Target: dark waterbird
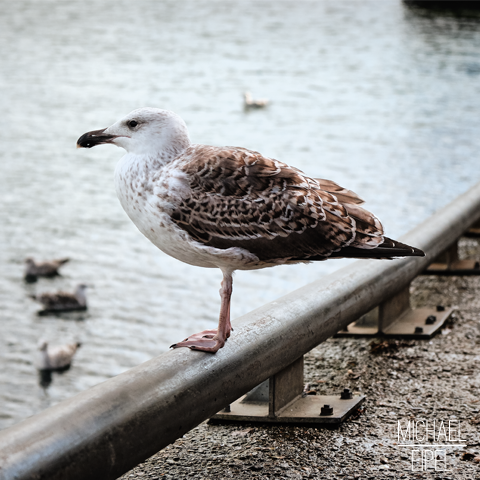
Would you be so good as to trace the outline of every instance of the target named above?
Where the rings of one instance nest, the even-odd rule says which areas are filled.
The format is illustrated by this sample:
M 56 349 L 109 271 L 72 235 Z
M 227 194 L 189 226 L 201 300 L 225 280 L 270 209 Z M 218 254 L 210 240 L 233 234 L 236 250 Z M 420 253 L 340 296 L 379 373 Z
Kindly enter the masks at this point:
M 44 293 L 40 295 L 33 295 L 30 297 L 42 304 L 44 308 L 38 312 L 41 316 L 48 313 L 55 313 L 73 311 L 82 311 L 87 309 L 86 293 L 87 285 L 83 284 L 78 285 L 73 293 L 60 291 L 55 293 Z
M 59 275 L 58 269 L 70 260 L 68 258 L 60 259 L 56 259 L 48 261 L 42 262 L 37 262 L 32 258 L 30 257 L 25 259 L 25 264 L 26 264 L 24 276 L 25 281 L 29 282 L 33 282 L 37 281 L 38 277 L 54 277 Z

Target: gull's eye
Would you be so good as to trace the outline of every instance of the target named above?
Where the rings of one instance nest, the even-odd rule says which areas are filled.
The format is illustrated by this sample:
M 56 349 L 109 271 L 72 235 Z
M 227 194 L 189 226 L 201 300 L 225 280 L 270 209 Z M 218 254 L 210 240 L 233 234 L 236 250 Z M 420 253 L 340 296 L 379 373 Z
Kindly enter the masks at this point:
M 136 127 L 138 124 L 138 122 L 134 120 L 132 120 L 127 123 L 128 127 L 132 129 Z

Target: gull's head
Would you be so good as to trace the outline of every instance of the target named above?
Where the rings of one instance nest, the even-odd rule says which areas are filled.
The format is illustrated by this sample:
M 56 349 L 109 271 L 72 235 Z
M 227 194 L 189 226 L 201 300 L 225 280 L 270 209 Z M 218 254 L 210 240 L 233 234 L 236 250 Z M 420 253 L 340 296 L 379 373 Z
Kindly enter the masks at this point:
M 140 155 L 158 156 L 167 155 L 177 155 L 190 145 L 186 123 L 175 112 L 154 108 L 141 108 L 133 111 L 109 127 L 104 129 L 88 132 L 81 136 L 77 142 L 77 148 L 89 148 L 102 144 L 112 144 L 124 148 L 127 152 Z

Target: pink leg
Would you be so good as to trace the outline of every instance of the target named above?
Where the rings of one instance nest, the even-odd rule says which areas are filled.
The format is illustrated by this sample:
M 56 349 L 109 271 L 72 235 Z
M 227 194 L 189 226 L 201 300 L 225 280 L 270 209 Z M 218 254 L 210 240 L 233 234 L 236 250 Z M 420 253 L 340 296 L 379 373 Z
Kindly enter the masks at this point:
M 230 301 L 232 292 L 233 280 L 231 274 L 224 273 L 220 291 L 221 301 L 221 305 L 218 328 L 214 330 L 206 330 L 190 336 L 183 341 L 175 344 L 170 347 L 174 348 L 187 347 L 193 350 L 197 350 L 206 352 L 215 353 L 222 348 L 229 337 L 232 329 L 230 319 Z

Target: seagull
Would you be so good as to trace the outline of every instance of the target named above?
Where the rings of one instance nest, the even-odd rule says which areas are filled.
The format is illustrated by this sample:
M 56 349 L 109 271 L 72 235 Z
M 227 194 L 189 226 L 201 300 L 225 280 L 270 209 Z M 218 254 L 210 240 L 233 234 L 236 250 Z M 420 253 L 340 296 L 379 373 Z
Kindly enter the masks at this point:
M 329 180 L 311 178 L 298 169 L 254 151 L 239 147 L 218 147 L 191 143 L 185 122 L 174 112 L 154 108 L 141 108 L 133 111 L 109 127 L 85 133 L 77 140 L 77 147 L 89 148 L 102 144 L 111 144 L 124 148 L 127 152 L 117 164 L 114 177 L 116 192 L 122 206 L 141 233 L 166 254 L 191 265 L 207 268 L 219 268 L 223 275 L 220 292 L 221 302 L 218 328 L 197 333 L 171 346 L 214 353 L 223 347 L 231 332 L 230 303 L 233 282 L 232 275 L 235 270 L 252 270 L 280 265 L 302 263 L 343 257 L 384 259 L 406 256 L 425 256 L 422 251 L 384 236 L 382 225 L 377 217 L 360 206 L 364 202 L 356 194 Z
M 84 284 L 79 284 L 73 293 L 59 291 L 55 293 L 44 293 L 40 295 L 33 295 L 30 297 L 44 305 L 44 309 L 38 312 L 42 314 L 58 312 L 85 310 L 87 309 L 86 295 L 85 291 L 88 287 Z
M 266 99 L 258 99 L 254 100 L 250 92 L 246 91 L 245 93 L 244 91 L 244 106 L 246 109 L 253 108 L 263 108 L 267 106 L 269 101 Z
M 39 348 L 40 356 L 37 362 L 37 370 L 59 370 L 68 368 L 71 364 L 73 357 L 81 344 L 80 342 L 58 346 L 49 347 L 47 341 L 41 341 Z
M 37 262 L 31 257 L 25 259 L 26 268 L 25 269 L 24 279 L 29 282 L 35 282 L 39 276 L 44 277 L 53 277 L 59 275 L 58 269 L 64 264 L 70 260 L 68 258 L 52 260 L 44 262 Z

